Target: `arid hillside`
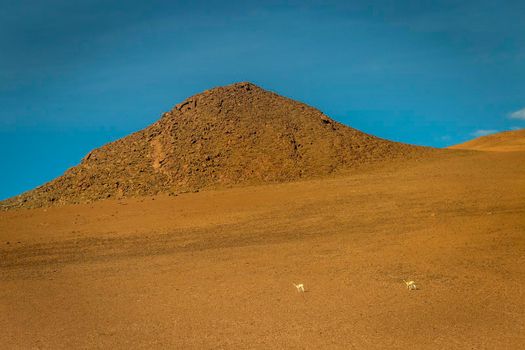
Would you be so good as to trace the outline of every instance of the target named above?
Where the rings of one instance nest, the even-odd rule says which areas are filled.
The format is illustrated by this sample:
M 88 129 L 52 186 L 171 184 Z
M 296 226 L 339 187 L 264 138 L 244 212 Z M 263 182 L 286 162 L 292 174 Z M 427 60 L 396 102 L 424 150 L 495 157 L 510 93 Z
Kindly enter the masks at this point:
M 42 186 L 21 195 L 0 203 L 3 208 L 48 206 L 53 204 L 84 203 L 107 198 L 120 198 L 167 193 L 193 192 L 200 189 L 239 184 L 258 184 L 312 178 L 384 160 L 418 157 L 432 150 L 425 148 L 392 142 L 369 135 L 334 121 L 315 108 L 265 90 L 251 83 L 239 83 L 209 90 L 189 98 L 162 116 L 160 120 L 147 128 L 90 152 L 79 165 L 68 170 L 60 177 Z
M 449 147 L 452 149 L 463 149 L 485 151 L 510 152 L 521 151 L 525 151 L 525 129 L 521 129 L 519 130 L 507 131 L 484 136 L 468 141 L 467 142 Z
M 447 151 L 445 156 L 382 164 L 346 174 L 310 180 L 187 193 L 176 196 L 163 195 L 139 198 L 111 199 L 94 203 L 0 212 L 0 343 L 3 349 L 418 349 L 525 349 L 525 152 L 471 152 Z M 407 290 L 403 279 L 414 280 L 419 290 Z M 305 293 L 298 292 L 292 283 L 304 283 Z

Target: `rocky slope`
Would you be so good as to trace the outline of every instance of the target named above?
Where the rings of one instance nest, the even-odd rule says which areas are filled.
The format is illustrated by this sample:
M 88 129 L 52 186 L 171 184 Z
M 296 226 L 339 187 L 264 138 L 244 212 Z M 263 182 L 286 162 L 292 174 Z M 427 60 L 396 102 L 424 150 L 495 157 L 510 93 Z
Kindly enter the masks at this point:
M 162 116 L 160 120 L 143 130 L 94 150 L 84 157 L 79 165 L 68 170 L 60 177 L 40 187 L 0 203 L 3 208 L 24 207 L 37 207 L 58 204 L 88 202 L 101 199 L 183 192 L 235 184 L 253 184 L 288 181 L 325 175 L 364 164 L 394 158 L 414 157 L 430 151 L 427 149 L 383 140 L 335 122 L 318 110 L 302 103 L 275 94 L 250 83 L 239 83 L 212 89 L 189 98 Z

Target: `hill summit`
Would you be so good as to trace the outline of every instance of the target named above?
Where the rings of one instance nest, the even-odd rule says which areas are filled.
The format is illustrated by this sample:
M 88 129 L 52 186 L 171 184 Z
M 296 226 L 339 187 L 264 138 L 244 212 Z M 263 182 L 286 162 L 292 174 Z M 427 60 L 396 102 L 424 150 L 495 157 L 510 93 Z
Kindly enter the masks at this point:
M 525 129 L 519 129 L 515 130 L 501 132 L 479 137 L 460 144 L 448 147 L 452 149 L 462 149 L 482 151 L 507 152 L 525 151 Z
M 393 158 L 410 157 L 420 153 L 424 148 L 387 141 L 364 133 L 336 122 L 318 110 L 307 105 L 265 90 L 251 83 L 243 82 L 205 91 L 187 99 L 162 115 L 161 119 L 145 129 L 91 151 L 80 163 L 49 183 L 0 203 L 4 208 L 17 207 L 37 207 L 55 204 L 83 203 L 101 199 L 183 192 L 226 185 L 280 182 L 325 175 L 362 164 Z

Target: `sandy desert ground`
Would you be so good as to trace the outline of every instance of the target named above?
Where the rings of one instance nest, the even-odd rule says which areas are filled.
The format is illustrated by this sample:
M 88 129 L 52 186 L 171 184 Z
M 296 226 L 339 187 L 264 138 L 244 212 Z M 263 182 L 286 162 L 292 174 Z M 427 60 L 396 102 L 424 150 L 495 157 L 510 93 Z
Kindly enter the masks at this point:
M 281 184 L 235 188 L 177 195 L 103 201 L 93 204 L 0 212 L 0 343 L 4 349 L 127 349 L 131 348 L 200 349 L 519 349 L 525 346 L 525 152 L 493 152 L 451 151 L 425 160 L 378 165 L 336 177 Z M 402 279 L 415 280 L 420 290 L 408 292 Z M 298 293 L 292 283 L 305 283 L 306 293 Z
M 517 130 L 513 130 L 491 134 L 479 137 L 457 145 L 450 147 L 452 149 L 463 149 L 483 151 L 508 152 L 522 151 L 525 150 L 525 129 L 519 129 Z

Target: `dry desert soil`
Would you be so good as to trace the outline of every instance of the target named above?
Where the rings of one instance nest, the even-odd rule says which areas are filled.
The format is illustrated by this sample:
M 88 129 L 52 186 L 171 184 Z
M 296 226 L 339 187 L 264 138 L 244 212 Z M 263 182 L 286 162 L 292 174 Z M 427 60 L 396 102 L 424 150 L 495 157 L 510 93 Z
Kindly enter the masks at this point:
M 518 130 L 514 130 L 497 133 L 484 136 L 450 147 L 452 149 L 466 149 L 484 151 L 511 152 L 516 151 L 525 151 L 525 129 L 520 129 Z
M 247 82 L 206 91 L 181 103 L 152 126 L 89 153 L 80 164 L 52 182 L 0 203 L 0 349 L 525 349 L 525 144 L 519 132 L 502 134 L 460 145 L 455 149 L 439 150 L 386 141 L 337 123 L 314 108 L 267 91 Z M 418 290 L 408 290 L 403 280 L 414 280 Z M 304 284 L 305 292 L 298 292 L 294 284 Z
M 493 152 L 453 151 L 423 160 L 378 164 L 351 174 L 280 184 L 240 187 L 171 196 L 165 195 L 45 208 L 12 210 L 0 214 L 0 342 L 3 349 L 127 349 L 131 348 L 210 349 L 407 349 L 516 349 L 525 347 L 525 152 Z M 402 279 L 413 279 L 420 288 L 414 292 L 406 289 Z M 307 292 L 298 293 L 292 283 L 303 283 Z

